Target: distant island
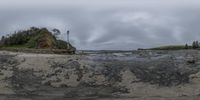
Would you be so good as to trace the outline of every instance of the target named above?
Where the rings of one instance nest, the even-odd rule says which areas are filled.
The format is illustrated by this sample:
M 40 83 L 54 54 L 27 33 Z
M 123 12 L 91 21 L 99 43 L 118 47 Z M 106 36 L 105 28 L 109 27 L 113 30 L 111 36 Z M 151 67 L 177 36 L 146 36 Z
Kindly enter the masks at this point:
M 54 30 L 50 31 L 46 28 L 42 28 L 32 27 L 29 29 L 25 30 L 21 30 L 17 32 L 12 33 L 14 34 L 9 34 L 5 36 L 2 36 L 0 42 L 0 49 L 7 50 L 7 49 L 11 50 L 18 49 L 31 49 L 44 50 L 48 50 L 65 51 L 69 53 L 75 53 L 76 49 L 76 48 L 69 43 L 65 41 L 58 39 L 57 37 L 60 33 L 61 32 L 57 29 L 52 29 Z

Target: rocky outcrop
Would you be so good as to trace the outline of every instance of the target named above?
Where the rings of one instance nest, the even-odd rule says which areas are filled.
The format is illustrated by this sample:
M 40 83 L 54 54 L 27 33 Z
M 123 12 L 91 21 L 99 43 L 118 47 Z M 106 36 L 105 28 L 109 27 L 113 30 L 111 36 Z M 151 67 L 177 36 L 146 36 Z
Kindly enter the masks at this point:
M 0 79 L 1 83 L 0 87 L 2 96 L 10 95 L 18 97 L 42 99 L 53 100 L 56 98 L 61 100 L 68 98 L 83 98 L 90 99 L 113 98 L 123 98 L 128 100 L 128 98 L 137 98 L 140 100 L 144 100 L 148 98 L 153 99 L 164 99 L 171 98 L 175 100 L 178 98 L 182 100 L 189 98 L 198 98 L 200 93 L 200 68 L 199 51 L 192 51 L 188 50 L 188 51 L 142 51 L 137 51 L 131 54 L 124 53 L 116 53 L 77 55 L 66 55 L 44 54 L 30 54 L 22 53 L 0 52 Z

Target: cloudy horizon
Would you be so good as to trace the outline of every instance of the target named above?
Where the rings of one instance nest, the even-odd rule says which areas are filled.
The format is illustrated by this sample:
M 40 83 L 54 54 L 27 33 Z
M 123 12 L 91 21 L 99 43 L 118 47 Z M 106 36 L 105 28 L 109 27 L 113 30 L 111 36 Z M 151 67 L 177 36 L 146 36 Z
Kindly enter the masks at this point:
M 60 29 L 62 33 L 61 39 L 66 40 L 65 32 L 69 29 L 71 33 L 70 36 L 71 36 L 70 40 L 74 46 L 79 49 L 96 50 L 110 50 L 114 49 L 119 50 L 130 50 L 140 48 L 148 48 L 163 45 L 181 44 L 190 43 L 195 40 L 200 40 L 200 19 L 200 11 L 197 10 L 200 8 L 200 1 L 194 0 L 173 0 L 169 1 L 157 0 L 93 0 L 80 0 L 75 2 L 75 0 L 18 0 L 16 3 L 16 0 L 8 0 L 4 1 L 0 0 L 0 36 L 11 33 L 15 31 L 28 28 L 33 26 L 40 27 L 55 28 Z

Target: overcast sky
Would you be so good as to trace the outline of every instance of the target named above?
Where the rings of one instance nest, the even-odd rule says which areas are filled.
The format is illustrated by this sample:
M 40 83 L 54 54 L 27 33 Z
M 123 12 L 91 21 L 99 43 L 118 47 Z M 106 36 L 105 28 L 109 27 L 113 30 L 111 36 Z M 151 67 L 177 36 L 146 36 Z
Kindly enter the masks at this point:
M 194 40 L 200 40 L 200 0 L 0 0 L 0 35 L 11 33 L 17 30 L 26 29 L 32 26 L 41 27 L 46 27 L 50 29 L 55 28 L 60 29 L 62 33 L 61 39 L 66 40 L 66 31 L 70 30 L 71 34 L 70 41 L 74 45 L 79 49 L 96 49 L 100 50 L 105 49 L 118 49 L 123 50 L 154 47 L 162 45 L 179 44 L 191 43 Z

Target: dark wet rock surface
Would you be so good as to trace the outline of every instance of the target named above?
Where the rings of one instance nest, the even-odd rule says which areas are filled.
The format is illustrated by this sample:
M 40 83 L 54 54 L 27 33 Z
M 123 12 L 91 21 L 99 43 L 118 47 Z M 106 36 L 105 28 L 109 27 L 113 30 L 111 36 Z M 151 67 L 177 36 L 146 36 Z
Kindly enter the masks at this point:
M 166 59 L 152 60 L 144 62 L 137 62 L 137 64 L 133 65 L 130 69 L 136 76 L 139 80 L 139 81 L 143 82 L 147 82 L 153 84 L 157 84 L 161 86 L 171 86 L 178 85 L 182 84 L 189 83 L 189 76 L 198 72 L 200 70 L 198 69 L 194 69 L 190 68 L 193 66 L 180 66 L 179 68 L 178 63 L 177 63 L 171 59 L 168 59 L 164 58 Z
M 18 95 L 37 95 L 37 93 L 36 93 L 39 88 L 40 88 L 41 84 L 41 79 L 42 81 L 41 77 L 36 77 L 38 76 L 34 75 L 34 71 L 33 69 L 29 69 L 23 70 L 25 69 L 19 70 L 21 69 L 14 68 L 12 78 L 11 76 L 8 80 L 10 81 L 10 85 L 14 92 Z

